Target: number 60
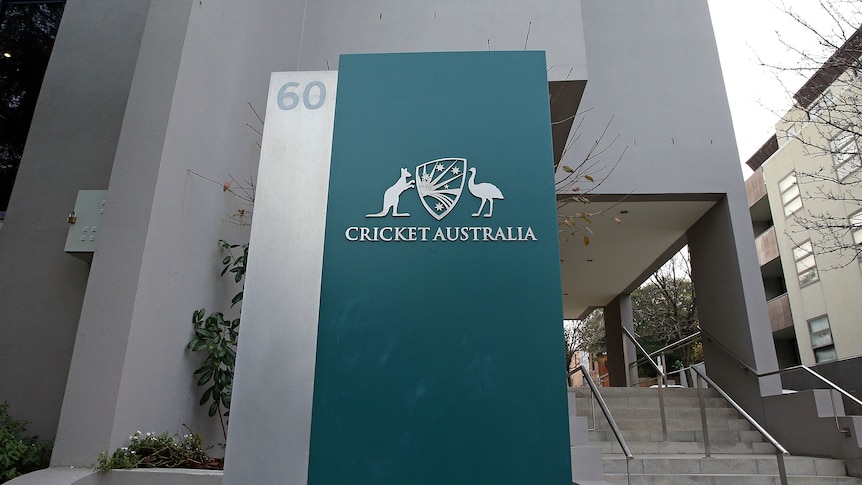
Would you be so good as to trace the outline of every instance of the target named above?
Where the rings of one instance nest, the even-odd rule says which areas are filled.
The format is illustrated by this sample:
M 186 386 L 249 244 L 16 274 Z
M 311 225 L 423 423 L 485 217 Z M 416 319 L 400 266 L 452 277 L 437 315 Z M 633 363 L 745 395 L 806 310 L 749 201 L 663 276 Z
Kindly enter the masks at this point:
M 280 88 L 276 99 L 278 107 L 283 110 L 292 110 L 298 106 L 301 98 L 304 108 L 311 110 L 315 110 L 319 108 L 324 104 L 326 95 L 326 89 L 324 84 L 319 81 L 312 81 L 305 86 L 301 97 L 295 92 L 291 90 L 300 86 L 299 82 L 287 82 Z M 311 92 L 313 88 L 317 88 L 318 94 L 318 99 L 312 102 L 312 96 Z

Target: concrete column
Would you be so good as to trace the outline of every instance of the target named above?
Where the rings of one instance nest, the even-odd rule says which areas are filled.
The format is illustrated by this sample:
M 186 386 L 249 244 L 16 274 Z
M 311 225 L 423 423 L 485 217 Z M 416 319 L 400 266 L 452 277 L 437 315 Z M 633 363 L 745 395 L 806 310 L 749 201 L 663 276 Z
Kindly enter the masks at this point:
M 107 189 L 149 2 L 137 0 L 68 1 L 45 75 L 3 228 L 0 232 L 0 265 L 10 277 L 4 282 L 0 302 L 0 367 L 4 370 L 0 383 L 0 401 L 8 401 L 13 417 L 29 421 L 28 432 L 47 439 L 55 436 L 90 268 L 85 262 L 63 252 L 68 227 L 64 217 L 74 206 L 78 189 Z
M 746 370 L 714 341 L 728 348 L 743 362 L 760 373 L 777 370 L 777 362 L 755 250 L 748 212 L 743 196 L 733 198 L 729 194 L 716 203 L 687 233 L 697 298 L 698 313 L 701 327 L 715 339 L 704 338 L 704 357 L 708 374 L 757 420 L 764 418 L 760 397 L 780 393 L 780 382 L 776 377 L 759 379 Z
M 154 0 L 148 10 L 134 76 L 132 80 L 109 186 L 108 205 L 102 220 L 101 234 L 91 268 L 76 339 L 51 462 L 52 466 L 83 465 L 93 463 L 100 452 L 122 446 L 129 434 L 139 429 L 129 422 L 117 427 L 117 414 L 121 412 L 142 412 L 161 395 L 157 383 L 165 385 L 164 374 L 151 369 L 166 359 L 152 351 L 159 346 L 135 341 L 133 324 L 135 309 L 150 313 L 148 333 L 165 336 L 152 328 L 155 321 L 171 321 L 158 312 L 155 304 L 141 308 L 139 299 L 143 255 L 150 225 L 150 214 L 156 195 L 156 186 L 188 20 L 192 3 Z M 142 376 L 152 375 L 152 389 L 139 386 L 140 391 L 152 391 L 140 396 L 134 406 L 123 406 L 120 402 L 122 383 L 132 372 Z M 149 367 L 129 365 L 129 349 L 150 353 Z M 183 340 L 176 339 L 162 344 L 182 348 Z M 144 429 L 159 432 L 167 427 Z
M 607 364 L 611 387 L 627 387 L 633 382 L 628 365 L 636 360 L 635 347 L 623 333 L 621 327 L 633 332 L 633 316 L 631 298 L 630 294 L 616 296 L 603 310 L 605 325 L 607 352 Z

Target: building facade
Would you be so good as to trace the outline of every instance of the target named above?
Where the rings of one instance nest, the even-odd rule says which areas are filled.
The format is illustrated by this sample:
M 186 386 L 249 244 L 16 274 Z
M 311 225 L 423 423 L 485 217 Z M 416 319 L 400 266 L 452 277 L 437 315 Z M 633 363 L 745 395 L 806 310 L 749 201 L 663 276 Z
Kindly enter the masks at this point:
M 858 30 L 795 95 L 796 104 L 776 126 L 776 132 L 747 163 L 755 171 L 746 183 L 759 260 L 779 362 L 783 368 L 798 364 L 810 365 L 849 360 L 862 355 L 862 297 L 862 268 L 859 263 L 858 245 L 862 240 L 862 183 L 858 140 L 860 84 L 858 74 L 861 36 Z M 850 390 L 859 387 L 848 381 Z
M 630 293 L 685 244 L 690 248 L 701 324 L 718 344 L 703 344 L 710 375 L 754 416 L 765 418 L 763 397 L 781 394 L 778 380 L 740 371 L 736 358 L 762 374 L 778 369 L 748 211 L 706 0 L 564 0 L 467 3 L 451 0 L 420 5 L 400 1 L 251 1 L 240 8 L 228 2 L 201 0 L 68 0 L 59 26 L 0 235 L 0 266 L 16 278 L 0 298 L 0 367 L 0 399 L 9 401 L 13 415 L 33 422 L 33 432 L 55 439 L 53 466 L 90 466 L 101 451 L 122 446 L 134 430 L 163 431 L 187 424 L 213 444 L 222 440 L 218 421 L 207 417 L 192 375 L 200 362 L 184 349 L 191 336 L 191 315 L 197 308 L 225 309 L 236 289 L 219 279 L 220 241 L 245 242 L 249 228 L 224 220 L 237 213 L 237 200 L 223 189 L 223 181 L 256 177 L 261 119 L 271 72 L 337 70 L 340 54 L 394 52 L 537 50 L 545 52 L 556 168 L 577 166 L 596 157 L 593 141 L 604 140 L 606 175 L 577 181 L 591 195 L 592 243 L 567 242 L 561 250 L 564 319 L 577 318 L 593 308 L 604 308 L 609 329 L 608 367 L 612 385 L 625 385 L 627 351 L 619 328 L 631 324 Z M 70 214 L 79 190 L 105 190 L 105 204 L 90 262 L 65 253 Z M 574 203 L 560 210 L 563 218 L 584 210 Z M 565 386 L 561 345 L 561 386 Z

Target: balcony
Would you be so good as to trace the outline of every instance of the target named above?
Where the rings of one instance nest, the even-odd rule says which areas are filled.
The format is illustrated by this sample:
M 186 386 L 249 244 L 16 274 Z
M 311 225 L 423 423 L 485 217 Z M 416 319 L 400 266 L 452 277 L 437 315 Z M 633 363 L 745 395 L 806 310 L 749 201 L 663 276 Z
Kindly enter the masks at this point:
M 771 325 L 772 331 L 776 332 L 793 326 L 792 316 L 788 297 L 786 293 L 767 301 L 768 313 Z
M 779 257 L 776 234 L 774 226 L 768 229 L 755 239 L 755 243 L 760 266 L 762 266 Z
M 750 207 L 767 195 L 762 169 L 758 169 L 747 179 L 745 181 L 745 185 L 749 206 Z

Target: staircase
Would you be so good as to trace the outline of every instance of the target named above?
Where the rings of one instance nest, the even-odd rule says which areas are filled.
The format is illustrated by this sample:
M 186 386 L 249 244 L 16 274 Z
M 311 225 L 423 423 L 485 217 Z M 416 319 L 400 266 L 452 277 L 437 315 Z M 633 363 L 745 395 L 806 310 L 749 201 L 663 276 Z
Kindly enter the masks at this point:
M 713 390 L 704 388 L 712 458 L 705 458 L 697 389 L 664 388 L 668 441 L 663 441 L 657 390 L 646 388 L 601 388 L 602 395 L 635 458 L 629 464 L 632 485 L 661 485 L 694 484 L 725 485 L 780 485 L 775 450 Z M 613 484 L 627 485 L 626 459 L 609 426 L 597 405 L 594 425 L 591 410 L 592 394 L 588 388 L 569 388 L 574 398 L 577 416 L 586 417 L 595 430 L 589 432 L 590 443 L 600 448 L 603 456 L 604 480 Z M 826 458 L 787 456 L 785 461 L 789 484 L 822 485 L 862 485 L 862 479 L 847 477 L 843 461 Z

